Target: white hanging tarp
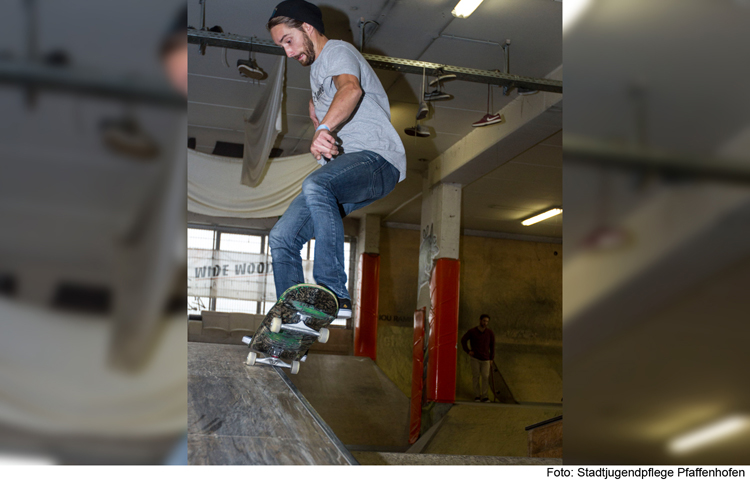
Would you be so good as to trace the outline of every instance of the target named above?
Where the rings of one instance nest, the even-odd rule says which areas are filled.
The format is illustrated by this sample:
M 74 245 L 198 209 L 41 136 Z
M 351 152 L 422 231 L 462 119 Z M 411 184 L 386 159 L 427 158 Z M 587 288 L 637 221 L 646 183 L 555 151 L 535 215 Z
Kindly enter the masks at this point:
M 187 346 L 185 316 L 181 315 L 159 320 L 159 342 L 152 349 L 151 358 L 137 372 L 125 373 L 107 365 L 107 355 L 112 339 L 112 321 L 106 317 L 72 314 L 0 299 L 0 393 L 0 422 L 5 427 L 13 427 L 38 433 L 74 434 L 83 436 L 116 437 L 178 434 L 185 431 L 187 420 Z
M 272 71 L 269 75 L 266 88 L 251 116 L 245 120 L 244 128 L 245 132 L 241 184 L 251 187 L 257 187 L 261 182 L 269 160 L 268 158 L 278 135 L 282 128 L 282 107 L 286 57 L 275 57 L 278 59 Z
M 284 158 L 269 159 L 268 169 L 263 180 L 257 187 L 249 188 L 240 184 L 237 179 L 241 172 L 242 160 L 205 154 L 188 149 L 188 211 L 209 216 L 249 218 L 268 218 L 281 216 L 295 197 L 300 193 L 303 180 L 319 166 L 310 153 Z

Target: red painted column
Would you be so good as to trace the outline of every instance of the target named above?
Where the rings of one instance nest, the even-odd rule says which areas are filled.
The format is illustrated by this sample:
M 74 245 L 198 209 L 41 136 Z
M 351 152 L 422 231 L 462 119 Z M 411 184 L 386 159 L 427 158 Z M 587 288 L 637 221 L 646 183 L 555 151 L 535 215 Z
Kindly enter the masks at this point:
M 413 444 L 419 439 L 421 428 L 421 422 L 423 390 L 424 360 L 424 339 L 425 317 L 425 308 L 417 310 L 414 314 L 413 364 L 411 388 L 410 423 L 410 428 L 409 443 Z
M 430 283 L 430 296 L 431 300 L 430 319 L 430 329 L 428 345 L 427 382 L 427 400 L 442 403 L 453 403 L 455 399 L 456 373 L 456 357 L 458 334 L 459 285 L 460 263 L 457 259 L 442 258 L 437 260 L 434 267 Z
M 354 356 L 367 356 L 374 361 L 377 355 L 377 334 L 379 290 L 379 254 L 363 253 L 359 265 L 358 279 L 357 304 L 358 309 L 356 318 L 354 340 Z

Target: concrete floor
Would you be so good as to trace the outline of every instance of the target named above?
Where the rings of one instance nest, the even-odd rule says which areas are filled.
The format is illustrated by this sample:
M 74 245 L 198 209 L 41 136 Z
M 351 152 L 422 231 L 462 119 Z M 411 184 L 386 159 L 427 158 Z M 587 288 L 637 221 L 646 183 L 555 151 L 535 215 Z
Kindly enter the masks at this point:
M 508 457 L 482 456 L 456 455 L 422 454 L 383 453 L 371 452 L 353 452 L 355 458 L 363 465 L 562 465 L 562 459 L 550 458 Z
M 472 403 L 454 405 L 443 420 L 442 424 L 431 441 L 422 450 L 422 454 L 459 455 L 506 457 L 528 457 L 528 439 L 525 427 L 562 414 L 562 406 L 540 406 L 485 404 L 476 404 Z

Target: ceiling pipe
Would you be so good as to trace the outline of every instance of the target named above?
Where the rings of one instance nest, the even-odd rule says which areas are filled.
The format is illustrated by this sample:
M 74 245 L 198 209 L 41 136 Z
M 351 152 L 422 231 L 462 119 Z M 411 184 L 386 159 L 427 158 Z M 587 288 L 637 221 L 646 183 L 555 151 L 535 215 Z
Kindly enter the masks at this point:
M 500 46 L 500 43 L 488 40 L 482 40 L 451 35 L 446 34 L 442 34 L 438 37 L 444 38 L 464 41 L 485 44 L 497 46 Z
M 367 24 L 372 23 L 379 27 L 379 22 L 372 20 L 365 20 L 363 16 L 358 23 L 360 30 L 360 52 L 364 52 L 365 40 L 365 29 Z
M 201 7 L 201 30 L 206 31 L 206 0 L 198 0 Z M 201 42 L 199 50 L 201 54 L 205 56 L 206 44 Z
M 509 65 L 510 63 L 509 48 L 511 44 L 511 39 L 506 39 L 504 43 L 501 46 L 503 50 L 504 54 L 504 73 L 510 73 L 510 69 Z M 507 96 L 512 89 L 513 89 L 513 85 L 503 85 L 503 94 Z

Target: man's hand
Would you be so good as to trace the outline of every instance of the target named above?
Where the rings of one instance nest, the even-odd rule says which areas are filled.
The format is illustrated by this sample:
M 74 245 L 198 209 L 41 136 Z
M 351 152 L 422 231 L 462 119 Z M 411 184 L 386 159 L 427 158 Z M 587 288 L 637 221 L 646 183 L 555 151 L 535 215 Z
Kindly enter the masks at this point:
M 341 74 L 332 78 L 337 91 L 323 120 L 319 124 L 315 115 L 312 100 L 310 102 L 310 116 L 317 129 L 320 124 L 326 124 L 331 129 L 335 129 L 350 117 L 363 95 L 358 78 L 350 74 Z M 327 131 L 322 129 L 315 133 L 310 150 L 314 157 L 319 160 L 323 157 L 330 159 L 339 154 L 334 137 Z
M 314 105 L 312 98 L 309 102 L 309 114 L 315 128 L 317 128 L 320 124 L 317 118 Z
M 473 351 L 469 351 L 469 356 L 473 357 L 474 356 L 474 352 Z
M 339 153 L 336 144 L 335 139 L 327 129 L 321 129 L 314 134 L 310 150 L 316 160 L 320 160 L 322 156 L 330 159 Z

